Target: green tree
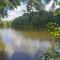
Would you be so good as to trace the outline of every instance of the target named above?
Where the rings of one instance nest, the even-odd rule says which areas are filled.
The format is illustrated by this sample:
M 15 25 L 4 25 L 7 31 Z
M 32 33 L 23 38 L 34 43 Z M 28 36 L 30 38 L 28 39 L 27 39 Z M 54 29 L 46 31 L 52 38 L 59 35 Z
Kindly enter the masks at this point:
M 39 11 L 43 11 L 45 6 L 45 4 L 47 4 L 52 0 L 44 0 L 45 3 L 42 2 L 42 0 L 29 0 L 27 6 L 27 10 L 29 11 L 33 9 L 33 7 Z
M 60 37 L 60 29 L 59 24 L 51 22 L 50 21 L 47 25 L 47 31 L 54 37 Z
M 44 55 L 44 60 L 60 60 L 60 53 L 55 50 L 54 47 L 49 47 L 51 48 L 48 48 Z
M 3 17 L 7 15 L 7 10 L 9 9 L 13 9 L 17 7 L 17 5 L 20 5 L 20 0 L 0 0 L 0 17 Z

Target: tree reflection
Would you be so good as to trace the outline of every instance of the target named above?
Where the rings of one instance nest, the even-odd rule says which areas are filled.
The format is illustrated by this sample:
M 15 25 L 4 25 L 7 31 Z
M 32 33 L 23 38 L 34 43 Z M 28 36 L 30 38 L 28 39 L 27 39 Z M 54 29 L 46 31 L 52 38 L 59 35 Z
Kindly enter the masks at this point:
M 42 50 L 38 50 L 34 56 L 34 60 L 44 60 L 43 50 L 42 52 Z
M 29 54 L 22 52 L 15 52 L 12 56 L 10 60 L 33 60 L 33 59 Z
M 5 44 L 3 43 L 1 37 L 0 40 L 0 60 L 8 60 L 8 56 L 6 52 L 5 51 Z

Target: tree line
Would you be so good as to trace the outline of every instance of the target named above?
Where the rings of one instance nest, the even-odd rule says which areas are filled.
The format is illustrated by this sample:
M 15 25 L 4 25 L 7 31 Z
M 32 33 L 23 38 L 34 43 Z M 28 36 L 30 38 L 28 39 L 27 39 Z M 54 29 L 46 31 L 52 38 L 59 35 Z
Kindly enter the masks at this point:
M 47 12 L 45 11 L 41 14 L 38 12 L 24 13 L 23 16 L 21 16 L 13 20 L 12 25 L 13 28 L 20 29 L 21 29 L 25 28 L 23 29 L 27 28 L 25 29 L 33 28 L 39 30 L 42 28 L 45 29 L 47 26 L 49 22 L 55 23 L 59 25 L 60 27 L 60 16 L 59 18 L 60 14 L 55 15 L 51 12 Z
M 0 23 L 0 28 L 10 28 L 11 26 L 11 21 L 5 21 L 1 20 Z

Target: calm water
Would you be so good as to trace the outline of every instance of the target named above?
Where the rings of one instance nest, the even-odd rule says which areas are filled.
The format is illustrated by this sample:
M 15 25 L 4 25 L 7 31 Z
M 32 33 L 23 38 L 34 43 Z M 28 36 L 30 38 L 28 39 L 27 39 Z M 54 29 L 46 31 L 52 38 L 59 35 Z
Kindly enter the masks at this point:
M 48 47 L 51 47 L 54 44 L 58 43 L 58 41 L 57 42 L 53 42 L 53 40 L 52 39 L 49 39 L 49 37 L 47 33 L 44 33 L 44 32 L 36 32 L 36 31 L 17 31 L 13 29 L 0 29 L 0 35 L 1 35 L 1 37 L 5 45 L 5 49 L 9 56 L 12 56 L 15 54 L 18 56 L 19 55 L 19 52 L 24 57 L 28 54 L 28 55 L 34 56 L 36 54 L 36 52 L 38 52 L 39 50 L 46 51 Z M 29 60 L 29 59 L 31 60 L 30 58 L 27 58 L 26 60 Z M 12 60 L 15 60 L 17 58 L 15 57 L 15 59 L 12 59 Z M 25 60 L 21 58 L 21 60 Z M 37 58 L 37 60 L 40 60 Z M 18 57 L 18 58 L 20 58 Z M 17 60 L 19 60 L 17 59 Z

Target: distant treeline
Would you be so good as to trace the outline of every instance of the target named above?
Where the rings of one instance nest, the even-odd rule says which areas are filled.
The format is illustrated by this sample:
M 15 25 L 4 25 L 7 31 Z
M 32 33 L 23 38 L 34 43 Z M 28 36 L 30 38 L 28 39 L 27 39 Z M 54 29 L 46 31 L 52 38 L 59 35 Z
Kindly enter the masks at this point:
M 6 21 L 0 20 L 0 28 L 10 28 L 11 26 L 11 21 Z
M 52 12 L 45 12 L 45 11 L 42 13 L 38 12 L 24 13 L 23 16 L 21 16 L 13 20 L 12 25 L 13 28 L 23 30 L 27 29 L 28 30 L 32 29 L 33 31 L 33 29 L 42 30 L 46 29 L 47 26 L 49 22 L 55 23 L 59 25 L 60 25 L 60 14 L 56 14 Z

